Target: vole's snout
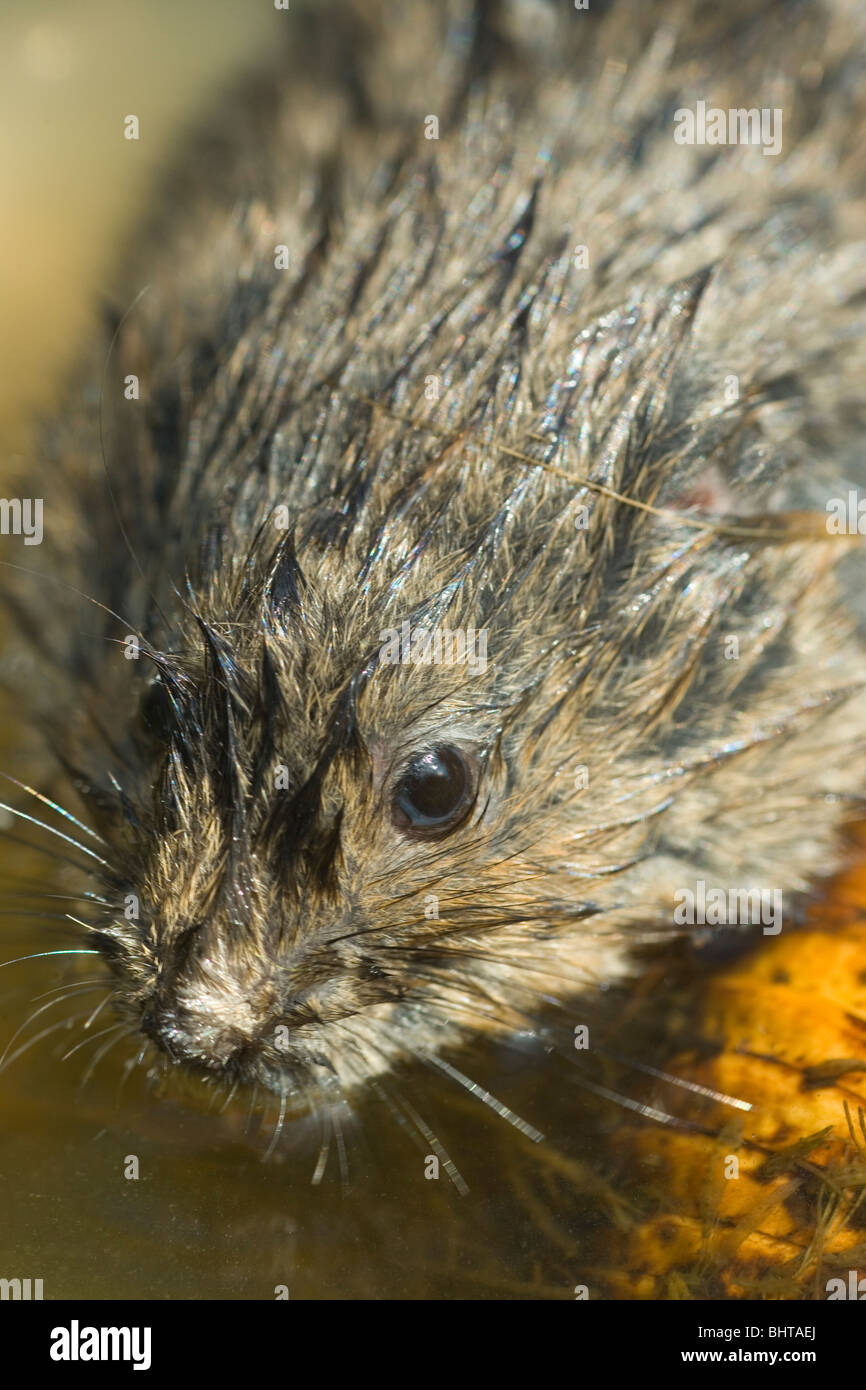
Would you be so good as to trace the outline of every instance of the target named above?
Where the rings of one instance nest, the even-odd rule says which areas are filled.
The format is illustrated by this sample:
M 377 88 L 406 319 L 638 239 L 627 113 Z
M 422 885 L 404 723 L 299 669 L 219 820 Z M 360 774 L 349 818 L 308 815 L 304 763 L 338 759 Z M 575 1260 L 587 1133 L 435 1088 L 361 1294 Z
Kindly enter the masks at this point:
M 205 1068 L 210 1071 L 222 1071 L 241 1068 L 245 1058 L 255 1052 L 255 1040 L 240 1029 L 215 1017 L 198 1014 L 155 1000 L 147 1005 L 140 1019 L 140 1029 L 172 1062 Z
M 244 1059 L 253 1056 L 260 1047 L 263 1021 L 270 1017 L 275 997 L 268 973 L 251 960 L 243 971 L 232 965 L 218 943 L 211 943 L 209 949 L 193 950 L 172 967 L 165 965 L 155 988 L 140 1017 L 139 1027 L 172 1061 L 205 1068 L 210 1071 L 242 1070 Z

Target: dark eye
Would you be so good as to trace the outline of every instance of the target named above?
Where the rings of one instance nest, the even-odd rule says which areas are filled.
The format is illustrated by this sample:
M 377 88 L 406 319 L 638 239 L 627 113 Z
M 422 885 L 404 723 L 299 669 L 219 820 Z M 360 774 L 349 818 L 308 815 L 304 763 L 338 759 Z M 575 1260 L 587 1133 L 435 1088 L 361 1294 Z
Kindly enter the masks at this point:
M 155 679 L 142 694 L 139 710 L 139 715 L 142 727 L 148 739 L 157 742 L 165 743 L 170 739 L 175 720 L 174 710 L 170 693 L 161 679 Z
M 394 791 L 392 803 L 392 815 L 395 825 L 417 838 L 439 838 L 455 828 L 464 818 L 474 799 L 473 779 L 467 757 L 457 747 L 445 745 L 416 756 L 403 773 Z

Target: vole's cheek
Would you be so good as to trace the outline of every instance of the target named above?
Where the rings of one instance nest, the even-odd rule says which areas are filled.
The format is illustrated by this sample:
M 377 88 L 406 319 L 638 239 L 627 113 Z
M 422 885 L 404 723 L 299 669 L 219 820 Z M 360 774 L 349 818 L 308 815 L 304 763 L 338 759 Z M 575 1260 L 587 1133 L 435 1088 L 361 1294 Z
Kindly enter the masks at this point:
M 382 998 L 381 987 L 372 985 L 370 981 L 353 975 L 345 975 L 323 983 L 305 992 L 302 999 L 303 1012 L 306 1020 L 319 1023 L 332 1023 L 355 1014 L 371 1003 L 380 1002 Z

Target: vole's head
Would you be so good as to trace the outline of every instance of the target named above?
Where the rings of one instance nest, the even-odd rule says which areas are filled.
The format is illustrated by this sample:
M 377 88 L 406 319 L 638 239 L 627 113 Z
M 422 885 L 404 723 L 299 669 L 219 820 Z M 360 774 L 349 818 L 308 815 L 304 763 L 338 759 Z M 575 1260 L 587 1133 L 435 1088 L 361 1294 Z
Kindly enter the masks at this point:
M 674 931 L 675 893 L 696 885 L 800 892 L 835 864 L 842 805 L 866 777 L 863 705 L 842 703 L 864 678 L 864 650 L 828 574 L 839 547 L 792 540 L 779 514 L 823 503 L 861 475 L 864 281 L 858 163 L 836 157 L 851 116 L 849 45 L 838 34 L 819 64 L 811 31 L 776 15 L 769 42 L 722 7 L 701 6 L 700 25 L 659 23 L 653 7 L 602 7 L 596 19 L 559 6 L 470 5 L 487 37 L 440 4 L 389 14 L 376 37 L 378 79 L 352 44 L 333 79 L 280 73 L 265 104 L 226 113 L 233 137 L 190 151 L 141 255 L 144 263 L 87 381 L 49 442 L 54 517 L 44 550 L 54 585 L 23 607 L 57 683 L 31 681 L 108 844 L 94 923 L 124 1015 L 176 1063 L 291 1093 L 334 1076 L 350 1088 L 412 1053 L 431 1053 L 470 1030 L 530 1031 L 627 967 L 636 935 Z M 673 114 L 706 100 L 706 53 L 735 116 L 790 71 L 793 115 L 780 154 L 679 144 Z M 388 75 L 386 57 L 397 30 L 412 38 L 406 61 Z M 407 78 L 429 48 L 445 86 Z M 95 597 L 84 623 L 59 598 L 73 592 Z M 442 30 L 440 44 L 418 36 L 422 9 Z M 102 605 L 124 621 L 94 632 Z
M 333 405 L 334 456 L 365 439 L 321 495 L 302 477 L 287 488 L 264 484 L 252 519 L 244 486 L 220 502 L 186 597 L 163 589 L 171 640 L 143 642 L 123 711 L 124 793 L 101 818 L 117 873 L 102 896 L 126 905 L 99 929 L 125 1014 L 176 1063 L 291 1094 L 334 1076 L 349 1089 L 408 1055 L 435 1052 L 470 1029 L 515 1031 L 532 1025 L 544 1000 L 561 1002 L 623 973 L 635 928 L 672 931 L 675 890 L 695 880 L 774 887 L 796 881 L 825 854 L 835 817 L 822 792 L 850 774 L 831 759 L 815 765 L 814 719 L 831 708 L 838 617 L 814 579 L 817 548 L 741 541 L 690 524 L 699 514 L 731 510 L 737 482 L 707 468 L 706 451 L 719 426 L 712 406 L 692 405 L 701 427 L 685 444 L 667 419 L 672 392 L 690 389 L 690 362 L 680 354 L 706 281 L 703 276 L 600 319 L 579 337 L 537 423 L 503 446 L 486 408 L 467 432 L 424 431 L 362 402 Z M 572 481 L 568 448 L 580 415 L 584 483 Z M 807 831 L 786 812 L 792 798 L 817 803 Z
M 141 691 L 134 739 L 150 796 L 122 830 L 124 862 L 134 867 L 122 889 L 135 897 L 140 916 L 109 927 L 105 944 L 129 1013 L 172 1060 L 291 1091 L 318 1068 L 337 1071 L 344 1079 L 383 1069 L 408 1021 L 437 938 L 478 932 L 497 912 L 477 891 L 477 874 L 490 854 L 492 802 L 507 820 L 508 781 L 497 726 L 469 667 L 401 668 L 401 634 L 376 633 L 373 613 L 359 614 L 302 571 L 291 538 L 274 548 L 246 598 L 235 590 L 221 619 L 213 617 L 215 593 L 192 622 L 182 654 L 151 653 L 152 674 Z M 483 634 L 470 636 L 473 667 L 485 649 Z
M 137 703 L 130 740 L 138 794 L 102 821 L 125 873 L 110 891 L 134 910 L 113 918 L 101 937 L 128 1017 L 176 1063 L 292 1093 L 334 1072 L 348 1086 L 388 1067 L 396 1056 L 435 1048 L 469 1026 L 513 1026 L 520 1018 L 509 999 L 489 996 L 487 954 L 504 982 L 511 949 L 531 956 L 533 933 L 555 935 L 594 911 L 583 893 L 554 903 L 552 853 L 531 810 L 539 788 L 526 760 L 540 735 L 527 728 L 528 688 L 543 678 L 543 670 L 521 668 L 521 633 L 499 626 L 511 653 L 491 660 L 491 628 L 473 623 L 473 610 L 491 614 L 496 602 L 477 559 L 453 553 L 445 531 L 425 566 L 414 561 L 405 601 L 394 581 L 394 557 L 363 591 L 361 538 L 335 549 L 334 519 L 317 512 L 274 543 L 275 532 L 240 565 L 222 567 L 190 602 L 172 651 L 143 650 L 134 684 Z M 575 789 L 568 750 L 562 750 L 567 800 Z M 542 781 L 557 775 L 548 763 Z

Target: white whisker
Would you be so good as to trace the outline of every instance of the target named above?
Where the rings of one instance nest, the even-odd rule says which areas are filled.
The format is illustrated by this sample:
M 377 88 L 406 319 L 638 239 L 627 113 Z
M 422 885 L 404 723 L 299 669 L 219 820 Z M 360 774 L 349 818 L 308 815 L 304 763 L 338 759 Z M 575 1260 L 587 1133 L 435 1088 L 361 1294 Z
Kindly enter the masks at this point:
M 100 954 L 96 949 L 88 948 L 65 948 L 61 949 L 34 953 L 2 963 L 0 963 L 0 968 L 4 968 L 12 964 L 19 963 L 34 959 L 52 956 L 69 955 L 94 954 Z M 87 925 L 82 922 L 81 925 Z
M 543 1142 L 545 1135 L 518 1115 L 491 1093 L 453 1066 L 435 1055 L 418 1051 L 416 1055 L 424 1061 L 442 1071 L 456 1081 L 470 1093 L 525 1135 L 534 1143 Z
M 77 840 L 45 822 L 6 803 L 0 802 L 0 809 L 20 818 L 38 827 L 68 843 L 106 868 L 114 872 L 113 866 L 94 851 L 83 845 Z
M 280 1105 L 279 1114 L 270 1143 L 261 1160 L 265 1162 L 270 1158 L 276 1146 L 283 1129 L 285 1119 L 287 1102 L 287 1096 L 284 1091 L 280 1096 Z
M 5 1058 L 0 1069 L 5 1070 L 17 1059 L 43 1038 L 63 1028 L 70 1029 L 76 1021 L 75 1018 L 64 1019 L 35 1035 L 20 1047 L 16 1052 Z
M 5 778 L 23 790 L 29 793 L 80 829 L 96 841 L 102 844 L 106 844 L 105 839 L 63 807 L 27 784 L 8 773 L 0 772 L 0 776 Z
M 59 988 L 67 992 L 58 995 L 55 999 L 50 1000 L 32 1012 L 13 1034 L 0 1057 L 0 1069 L 5 1062 L 10 1050 L 16 1041 L 26 1029 L 37 1017 L 57 1003 L 64 1002 L 75 995 L 90 991 L 99 986 L 93 985 L 84 985 L 79 987 L 65 985 Z
M 112 1031 L 114 1031 L 119 1027 L 125 1027 L 125 1024 L 113 1024 L 95 1034 L 80 1041 L 70 1049 L 62 1056 L 61 1061 L 65 1061 L 84 1046 L 94 1041 Z
M 117 1026 L 120 1030 L 117 1036 L 110 1038 L 96 1053 L 81 1079 L 80 1085 L 84 1087 L 92 1076 L 97 1065 L 112 1047 L 123 1037 L 131 1036 L 136 1031 L 123 1023 Z

